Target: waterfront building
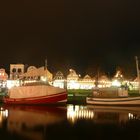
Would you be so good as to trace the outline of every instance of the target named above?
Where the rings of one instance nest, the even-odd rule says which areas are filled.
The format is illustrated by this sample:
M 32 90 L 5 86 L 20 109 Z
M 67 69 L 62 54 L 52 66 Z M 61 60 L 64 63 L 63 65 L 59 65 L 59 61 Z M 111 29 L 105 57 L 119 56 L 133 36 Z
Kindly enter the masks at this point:
M 25 80 L 25 82 L 31 82 L 35 81 L 40 80 L 44 82 L 47 82 L 52 83 L 53 77 L 52 73 L 46 68 L 44 67 L 36 68 L 35 66 L 31 66 L 29 67 L 28 68 L 26 73 L 25 71 L 25 73 L 21 75 L 21 79 Z
M 43 67 L 37 68 L 34 66 L 29 66 L 27 70 L 27 72 L 25 72 L 24 67 L 25 69 L 24 64 L 11 64 L 10 67 L 10 78 L 11 79 L 7 80 L 7 87 L 10 88 L 14 86 L 18 86 L 22 84 L 23 84 L 23 80 L 26 84 L 26 82 L 31 82 L 35 81 L 40 80 L 44 82 L 50 82 L 48 83 L 52 84 L 52 80 L 53 76 L 52 73 L 50 73 L 48 69 L 46 68 L 48 67 Z
M 19 79 L 24 72 L 24 67 L 25 69 L 24 64 L 10 64 L 10 80 L 15 80 Z
M 70 68 L 69 73 L 67 76 L 67 89 L 79 89 L 80 87 L 79 81 L 78 83 L 79 77 L 80 75 L 77 74 L 75 70 L 71 69 Z
M 16 87 L 21 85 L 21 81 L 18 79 L 14 80 L 8 79 L 7 82 L 7 88 L 9 89 L 15 86 L 16 86 Z
M 98 82 L 98 86 L 99 88 L 110 87 L 111 85 L 111 80 L 109 80 L 109 78 L 105 75 L 103 75 L 99 77 Z
M 67 76 L 67 78 L 65 78 L 62 72 L 58 71 L 54 77 L 54 79 L 52 74 L 47 68 L 47 62 L 46 62 L 44 67 L 36 68 L 38 67 L 33 66 L 29 66 L 26 72 L 25 73 L 25 69 L 24 64 L 11 64 L 10 67 L 10 77 L 8 80 L 8 75 L 6 74 L 4 69 L 0 69 L 0 81 L 6 81 L 5 84 L 7 84 L 8 87 L 18 86 L 21 84 L 23 84 L 21 80 L 21 79 L 26 82 L 31 82 L 39 80 L 46 82 L 56 87 L 71 89 L 93 89 L 95 86 L 96 82 L 95 78 L 91 78 L 89 75 L 85 75 L 82 79 L 81 76 L 78 74 L 77 74 L 75 70 L 71 69 L 69 69 L 69 73 Z M 126 83 L 130 85 L 130 89 L 134 90 L 138 90 L 139 86 L 137 78 L 133 81 L 126 81 L 120 71 L 119 72 L 118 70 L 112 79 L 110 79 L 105 75 L 98 77 L 98 87 L 101 88 L 115 86 L 119 87 Z M 2 82 L 0 84 L 0 85 L 4 85 L 4 83 Z
M 134 80 L 135 81 L 130 81 L 131 86 L 133 90 L 139 90 L 139 81 L 137 76 Z
M 6 70 L 2 68 L 0 70 L 0 88 L 5 88 L 6 87 L 6 83 L 8 78 L 8 74 L 4 71 Z
M 53 86 L 63 88 L 65 88 L 65 78 L 62 72 L 60 71 L 58 71 L 54 77 L 53 80 Z
M 120 87 L 123 83 L 124 82 L 124 78 L 120 70 L 119 70 L 117 71 L 116 72 L 116 73 L 113 78 L 112 81 L 112 86 Z
M 66 81 L 67 85 L 67 89 L 93 89 L 95 86 L 95 78 L 91 78 L 89 75 L 85 75 L 84 78 L 80 78 L 82 77 L 78 74 L 77 74 L 75 70 L 71 69 L 69 71 L 69 75 L 68 73 Z M 60 72 L 58 72 L 54 78 L 53 85 L 57 87 L 57 86 L 60 87 L 64 88 L 65 82 L 65 80 L 63 74 Z M 100 77 L 98 82 L 99 84 L 98 83 L 99 88 L 108 87 L 112 86 L 111 85 L 111 81 L 108 78 L 108 77 L 104 75 Z
M 95 86 L 94 82 L 95 84 L 95 79 L 90 77 L 89 75 L 85 75 L 84 78 L 79 80 L 78 82 L 80 86 L 80 89 L 93 89 Z
M 10 76 L 8 80 L 7 81 L 7 88 L 9 88 L 9 89 L 15 86 L 19 86 L 21 83 L 20 78 L 21 80 L 21 77 L 24 73 L 25 69 L 25 65 L 23 64 L 10 64 Z
M 8 79 L 8 75 L 5 71 L 5 69 L 1 68 L 0 71 L 0 81 L 6 81 Z

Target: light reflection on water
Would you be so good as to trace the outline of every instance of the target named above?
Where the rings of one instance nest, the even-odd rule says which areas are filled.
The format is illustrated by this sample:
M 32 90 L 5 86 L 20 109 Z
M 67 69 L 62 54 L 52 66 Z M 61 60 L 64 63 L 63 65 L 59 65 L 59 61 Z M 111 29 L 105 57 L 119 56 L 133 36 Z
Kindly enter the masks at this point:
M 81 106 L 77 105 L 73 106 L 75 105 L 68 105 L 67 108 L 67 117 L 70 122 L 74 123 L 79 119 L 93 119 L 94 117 L 94 111 L 90 110 L 85 106 Z
M 0 120 L 1 128 L 4 121 L 6 122 L 6 128 L 10 135 L 11 134 L 17 134 L 21 136 L 22 137 L 29 138 L 35 140 L 40 140 L 44 139 L 45 129 L 51 125 L 58 124 L 56 123 L 61 123 L 62 121 L 67 119 L 66 116 L 67 108 L 65 107 L 57 107 L 39 106 L 8 106 L 4 107 L 1 107 Z
M 82 106 L 76 105 L 77 106 L 72 105 L 68 105 L 67 110 L 67 116 L 68 120 L 74 123 L 78 120 L 81 119 L 89 120 L 90 118 L 90 121 L 94 121 L 94 123 L 119 123 L 128 122 L 130 120 L 140 120 L 140 107 L 127 107 L 103 106 L 94 106 L 90 105 L 86 106 Z
M 77 135 L 77 137 L 83 139 L 82 134 L 86 137 L 88 132 L 92 132 L 95 136 L 96 131 L 100 131 L 101 135 L 103 134 L 102 129 L 98 126 L 104 127 L 107 125 L 106 129 L 108 129 L 108 125 L 114 125 L 121 128 L 122 126 L 127 128 L 129 123 L 129 128 L 131 124 L 130 122 L 133 122 L 133 127 L 138 127 L 140 132 L 140 107 L 120 107 L 98 106 L 93 106 L 89 105 L 85 106 L 79 105 L 68 105 L 66 106 L 1 106 L 0 111 L 0 129 L 6 131 L 6 134 L 10 136 L 14 137 L 18 135 L 18 139 L 20 139 L 24 137 L 24 139 L 39 140 L 51 139 L 52 140 L 58 138 L 65 139 L 67 134 L 71 133 L 71 137 L 74 137 L 74 135 Z M 10 139 L 7 137 L 5 137 L 5 139 Z M 77 132 L 81 131 L 81 134 Z M 116 131 L 116 128 L 113 130 Z M 84 130 L 84 134 L 82 132 Z M 134 125 L 135 122 L 136 125 Z M 64 134 L 62 133 L 65 132 Z

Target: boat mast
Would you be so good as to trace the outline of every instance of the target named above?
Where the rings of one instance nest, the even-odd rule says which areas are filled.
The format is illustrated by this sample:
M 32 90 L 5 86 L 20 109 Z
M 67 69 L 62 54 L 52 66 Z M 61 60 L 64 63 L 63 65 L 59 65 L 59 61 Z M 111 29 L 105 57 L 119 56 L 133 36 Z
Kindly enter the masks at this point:
M 135 56 L 136 61 L 136 65 L 137 75 L 139 87 L 139 95 L 140 93 L 140 74 L 139 69 L 138 58 L 139 57 Z
M 95 87 L 98 88 L 99 84 L 99 67 L 97 70 L 97 73 L 95 81 Z
M 44 68 L 46 71 L 47 67 L 47 57 L 45 60 L 45 66 Z

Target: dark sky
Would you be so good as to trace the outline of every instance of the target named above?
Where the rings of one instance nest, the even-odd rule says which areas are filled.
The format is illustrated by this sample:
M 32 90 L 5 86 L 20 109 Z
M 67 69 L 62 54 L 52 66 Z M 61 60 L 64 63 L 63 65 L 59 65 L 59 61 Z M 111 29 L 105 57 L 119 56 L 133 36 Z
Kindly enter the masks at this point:
M 115 72 L 117 68 L 121 68 L 126 75 L 130 74 L 134 75 L 136 73 L 134 56 L 136 55 L 140 57 L 140 2 L 136 0 L 86 0 L 14 0 L 5 0 L 0 3 L 0 53 L 0 67 L 5 67 L 8 71 L 10 63 L 23 63 L 29 65 L 33 65 L 40 66 L 44 64 L 44 60 L 47 56 L 50 71 L 55 72 L 59 70 L 63 71 L 65 74 L 69 68 L 73 68 L 79 73 L 84 74 L 89 73 L 94 75 L 97 71 L 97 69 L 111 76 Z

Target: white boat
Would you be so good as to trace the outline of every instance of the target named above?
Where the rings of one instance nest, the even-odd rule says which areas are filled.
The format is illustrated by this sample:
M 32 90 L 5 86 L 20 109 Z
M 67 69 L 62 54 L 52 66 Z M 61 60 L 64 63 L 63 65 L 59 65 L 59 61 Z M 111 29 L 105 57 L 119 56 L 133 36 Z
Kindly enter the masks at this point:
M 86 103 L 88 104 L 99 105 L 140 105 L 140 96 L 136 97 L 129 97 L 128 95 L 128 91 L 124 89 L 120 88 L 104 88 L 106 89 L 102 89 L 94 91 L 93 90 L 93 95 L 91 97 L 87 97 L 86 99 Z
M 88 97 L 86 98 L 86 102 L 87 104 L 100 105 L 140 105 L 140 97 L 125 97 L 119 98 L 121 97 L 115 98 L 98 98 L 94 97 L 96 98 L 92 97 Z

